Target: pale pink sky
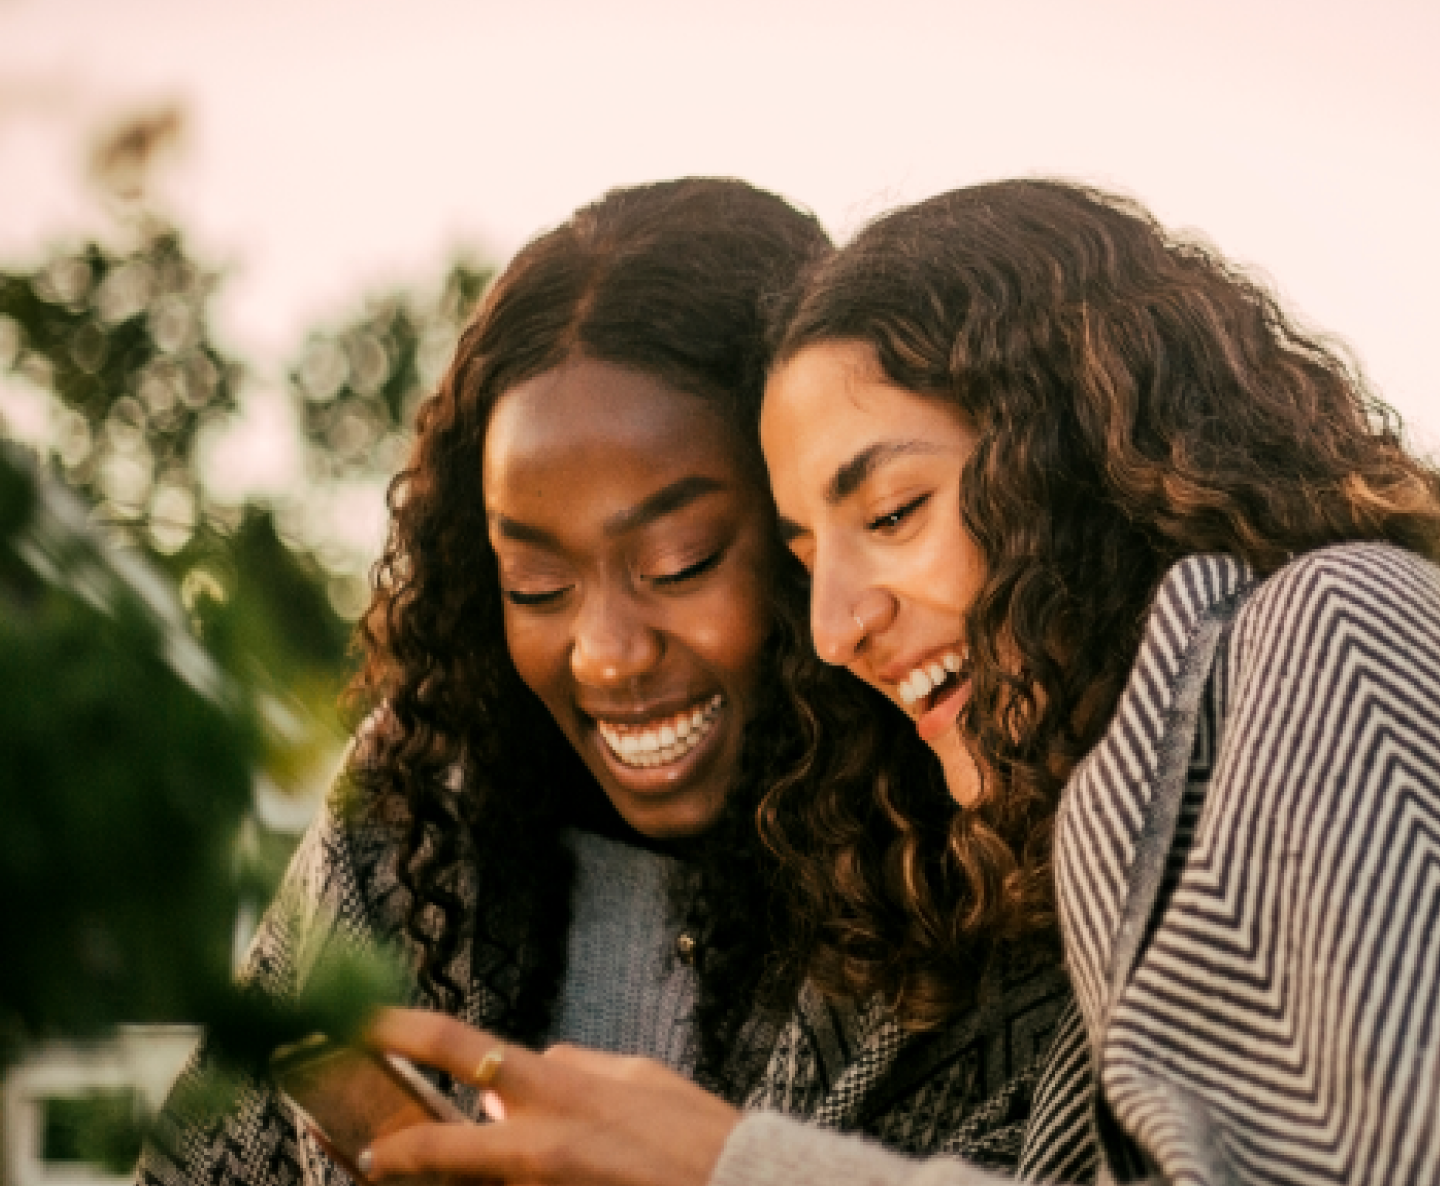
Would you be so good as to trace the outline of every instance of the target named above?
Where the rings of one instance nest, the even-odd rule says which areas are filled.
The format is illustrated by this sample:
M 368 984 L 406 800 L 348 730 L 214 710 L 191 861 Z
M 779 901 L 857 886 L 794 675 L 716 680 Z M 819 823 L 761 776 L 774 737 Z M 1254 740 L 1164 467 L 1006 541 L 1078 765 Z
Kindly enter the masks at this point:
M 225 340 L 274 374 L 308 324 L 345 315 L 368 286 L 431 278 L 454 245 L 471 242 L 499 261 L 528 237 L 612 185 L 690 173 L 737 174 L 808 204 L 840 236 L 884 207 L 974 181 L 1036 172 L 1079 177 L 1135 194 L 1169 223 L 1201 229 L 1231 255 L 1268 273 L 1293 308 L 1349 341 L 1425 447 L 1440 452 L 1440 386 L 1433 357 L 1440 316 L 1440 69 L 1440 5 L 1431 0 L 875 0 L 740 0 L 704 5 L 668 0 L 391 0 L 0 0 L 0 260 L 13 260 L 96 220 L 79 181 L 85 136 L 123 111 L 178 97 L 193 116 L 189 149 L 172 174 L 169 200 L 203 252 L 232 268 L 219 318 Z M 258 485 L 285 477 L 269 462 L 278 411 L 261 369 L 241 453 Z

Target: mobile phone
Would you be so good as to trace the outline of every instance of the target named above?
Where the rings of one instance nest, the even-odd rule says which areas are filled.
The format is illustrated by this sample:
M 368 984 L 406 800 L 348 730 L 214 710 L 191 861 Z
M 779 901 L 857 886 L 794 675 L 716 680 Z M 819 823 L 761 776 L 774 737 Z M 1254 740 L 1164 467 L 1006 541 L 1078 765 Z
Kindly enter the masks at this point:
M 357 1167 L 358 1157 L 376 1139 L 420 1122 L 468 1122 L 469 1118 L 431 1084 L 410 1063 L 397 1056 L 342 1044 L 317 1035 L 297 1043 L 277 1049 L 271 1058 L 271 1074 L 282 1091 L 297 1108 L 323 1148 L 359 1182 L 368 1181 Z M 448 1176 L 438 1174 L 410 1176 L 408 1182 L 442 1186 Z

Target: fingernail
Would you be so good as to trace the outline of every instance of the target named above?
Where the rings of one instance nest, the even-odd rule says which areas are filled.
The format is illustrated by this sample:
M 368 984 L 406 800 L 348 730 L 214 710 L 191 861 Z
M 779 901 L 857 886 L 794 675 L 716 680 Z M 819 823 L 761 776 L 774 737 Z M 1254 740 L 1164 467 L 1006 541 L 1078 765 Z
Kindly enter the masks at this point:
M 373 1168 L 374 1158 L 371 1150 L 365 1149 L 357 1156 L 357 1167 L 364 1174 L 369 1175 Z

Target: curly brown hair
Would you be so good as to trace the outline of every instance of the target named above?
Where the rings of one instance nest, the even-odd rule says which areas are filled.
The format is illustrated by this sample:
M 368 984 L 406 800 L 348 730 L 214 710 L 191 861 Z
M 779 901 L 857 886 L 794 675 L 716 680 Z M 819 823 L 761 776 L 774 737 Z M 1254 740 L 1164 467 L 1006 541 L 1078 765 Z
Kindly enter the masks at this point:
M 472 939 L 472 972 L 504 1005 L 483 1023 L 515 1040 L 536 1043 L 546 1035 L 564 971 L 574 865 L 562 831 L 605 810 L 602 792 L 539 699 L 520 680 L 506 648 L 497 562 L 489 545 L 482 494 L 483 446 L 491 411 L 508 389 L 580 357 L 632 367 L 710 402 L 737 431 L 763 481 L 755 427 L 765 374 L 764 297 L 793 281 L 804 263 L 829 245 L 817 222 L 777 197 L 737 181 L 693 179 L 614 191 L 522 249 L 483 298 L 436 393 L 420 409 L 413 455 L 390 487 L 391 527 L 360 634 L 367 655 L 355 687 L 363 706 L 383 706 L 354 771 L 377 815 L 399 835 L 399 875 L 410 896 L 405 933 L 418 951 L 421 998 L 450 1011 L 461 1003 L 453 963 L 463 936 Z M 782 669 L 798 682 L 828 679 L 808 655 L 803 591 L 776 539 L 776 608 L 765 653 L 767 695 L 746 730 L 740 768 L 720 820 L 688 849 L 672 893 L 699 943 L 699 1078 L 734 1095 L 753 1068 L 728 1065 L 756 998 L 778 999 L 794 982 L 771 972 L 786 944 L 784 914 L 775 908 L 774 864 L 758 838 L 754 812 L 777 771 L 794 766 L 808 735 L 813 753 L 796 786 L 806 786 L 846 762 L 834 740 L 861 720 L 845 687 L 831 685 L 813 719 L 783 693 Z M 864 762 L 854 762 L 840 780 L 864 778 Z
M 1368 388 L 1358 368 L 1336 344 L 1299 326 L 1264 288 L 1202 242 L 1170 233 L 1133 200 L 1059 181 L 1021 179 L 954 191 L 883 216 L 809 271 L 778 311 L 772 332 L 777 366 L 817 342 L 869 346 L 889 382 L 959 408 L 980 436 L 963 475 L 960 515 L 981 550 L 987 576 L 963 623 L 973 662 L 971 701 L 960 723 L 986 779 L 981 800 L 935 829 L 933 808 L 915 819 L 901 800 L 909 792 L 882 779 L 885 831 L 867 831 L 828 787 L 807 803 L 796 786 L 777 786 L 763 812 L 766 835 L 788 865 L 816 982 L 834 993 L 886 992 L 914 1025 L 935 1024 L 964 997 L 956 951 L 980 961 L 997 941 L 1054 932 L 1051 828 L 1064 779 L 1106 728 L 1134 660 L 1148 606 L 1165 571 L 1186 554 L 1226 552 L 1268 574 L 1299 553 L 1344 540 L 1380 539 L 1440 559 L 1440 474 L 1403 447 L 1397 417 Z M 893 929 L 897 912 L 911 916 L 903 932 Z

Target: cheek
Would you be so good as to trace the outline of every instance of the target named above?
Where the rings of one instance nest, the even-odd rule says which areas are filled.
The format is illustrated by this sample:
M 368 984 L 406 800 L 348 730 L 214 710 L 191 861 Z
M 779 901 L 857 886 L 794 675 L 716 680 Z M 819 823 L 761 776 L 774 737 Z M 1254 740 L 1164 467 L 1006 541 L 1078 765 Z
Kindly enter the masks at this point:
M 963 611 L 968 611 L 984 586 L 986 575 L 984 561 L 978 545 L 962 525 L 957 532 L 955 555 L 960 558 L 956 576 L 957 600 Z
M 985 579 L 984 563 L 977 544 L 961 523 L 955 522 L 933 536 L 924 550 L 923 558 L 916 575 L 921 582 L 915 589 L 916 594 L 949 617 L 963 616 L 970 608 L 983 587 Z
M 506 644 L 512 662 L 522 681 L 543 701 L 547 701 L 558 692 L 558 685 L 568 671 L 562 633 L 559 629 L 520 615 L 507 607 L 504 618 Z
M 714 669 L 721 672 L 747 692 L 759 679 L 769 622 L 768 586 L 756 576 L 743 580 L 729 583 L 695 605 L 689 632 L 692 648 Z

